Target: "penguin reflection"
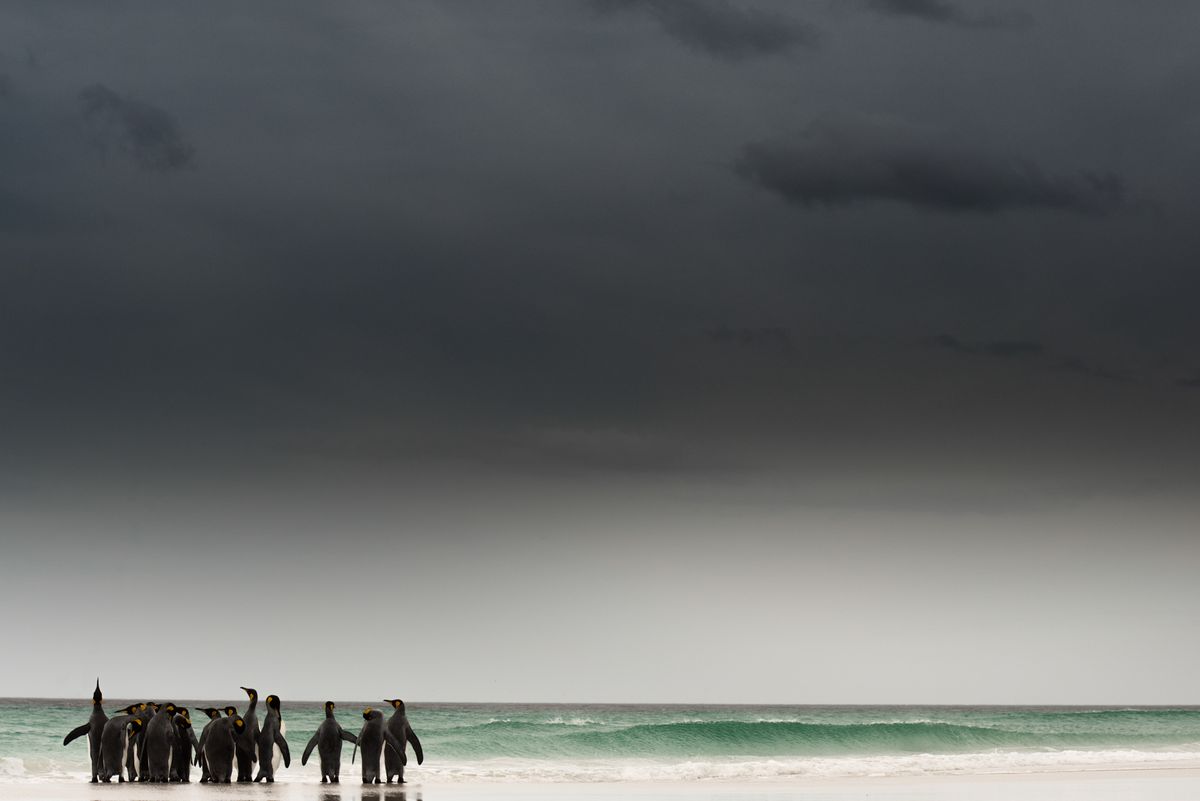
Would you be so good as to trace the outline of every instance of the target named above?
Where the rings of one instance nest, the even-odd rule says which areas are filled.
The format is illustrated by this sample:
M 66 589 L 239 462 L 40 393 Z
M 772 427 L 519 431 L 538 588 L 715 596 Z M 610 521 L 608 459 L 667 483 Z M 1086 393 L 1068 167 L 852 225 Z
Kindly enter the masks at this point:
M 419 793 L 415 795 L 406 795 L 406 790 L 394 786 L 389 787 L 385 784 L 380 784 L 367 787 L 343 790 L 329 787 L 323 788 L 316 801 L 422 801 Z

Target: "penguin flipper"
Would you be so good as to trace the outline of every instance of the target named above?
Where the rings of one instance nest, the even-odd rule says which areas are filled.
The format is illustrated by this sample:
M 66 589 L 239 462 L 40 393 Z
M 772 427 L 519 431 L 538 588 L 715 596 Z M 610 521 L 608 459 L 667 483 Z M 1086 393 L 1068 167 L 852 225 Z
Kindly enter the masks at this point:
M 306 765 L 307 761 L 318 742 L 318 735 L 314 734 L 307 744 L 302 756 L 302 766 Z
M 354 743 L 357 747 L 358 740 L 357 736 L 350 732 L 344 729 L 340 729 L 340 733 L 341 739 Z
M 356 740 L 355 745 L 355 746 L 352 753 L 352 764 L 354 764 L 357 751 L 358 747 L 358 744 Z
M 276 730 L 274 743 L 281 751 L 285 768 L 290 767 L 290 752 L 286 741 L 280 732 Z
M 387 745 L 391 747 L 401 758 L 404 765 L 407 761 L 404 743 L 397 738 L 393 733 L 385 729 L 384 735 Z
M 417 758 L 418 765 L 423 764 L 423 751 L 422 746 L 411 726 L 406 726 L 405 731 L 405 736 L 407 740 L 412 746 Z
M 74 729 L 66 735 L 63 741 L 63 745 L 65 746 L 75 739 L 88 733 L 90 729 L 90 723 L 86 723 Z

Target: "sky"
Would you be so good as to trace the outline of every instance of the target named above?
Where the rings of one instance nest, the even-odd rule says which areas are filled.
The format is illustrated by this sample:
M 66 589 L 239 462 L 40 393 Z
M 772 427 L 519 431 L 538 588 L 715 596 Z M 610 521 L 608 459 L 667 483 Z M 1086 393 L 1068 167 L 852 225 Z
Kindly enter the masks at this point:
M 8 614 L 2 696 L 88 696 L 98 674 L 109 696 L 234 697 L 240 684 L 296 699 L 774 703 L 1200 703 L 1193 667 L 1199 661 L 1200 367 L 1200 148 L 1200 6 L 1193 2 L 942 0 L 418 0 L 337 5 L 298 3 L 7 3 L 0 11 L 0 606 Z

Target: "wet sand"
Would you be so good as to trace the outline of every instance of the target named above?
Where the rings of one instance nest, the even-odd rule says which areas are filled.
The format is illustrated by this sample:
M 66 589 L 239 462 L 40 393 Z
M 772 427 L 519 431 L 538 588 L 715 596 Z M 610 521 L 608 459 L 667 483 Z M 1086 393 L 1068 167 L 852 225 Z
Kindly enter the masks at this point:
M 0 801 L 159 801 L 163 799 L 238 801 L 257 799 L 288 801 L 796 801 L 850 801 L 857 798 L 881 801 L 1175 801 L 1200 797 L 1200 767 L 1178 769 L 1104 770 L 1039 774 L 964 775 L 801 780 L 790 782 L 738 783 L 714 782 L 673 783 L 515 784 L 455 784 L 391 786 L 367 786 L 351 783 L 336 786 L 290 782 L 271 785 L 183 785 L 30 783 L 0 785 Z

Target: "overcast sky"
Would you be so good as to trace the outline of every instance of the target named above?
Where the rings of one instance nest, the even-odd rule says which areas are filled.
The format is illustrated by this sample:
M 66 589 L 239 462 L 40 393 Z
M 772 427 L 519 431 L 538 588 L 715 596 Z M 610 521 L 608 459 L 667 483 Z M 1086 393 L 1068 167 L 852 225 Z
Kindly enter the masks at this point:
M 7 3 L 0 14 L 0 604 L 8 613 L 2 695 L 88 695 L 97 673 L 111 696 L 232 697 L 242 683 L 289 698 L 538 701 L 1197 703 L 1200 434 L 1200 47 L 1200 5 L 1191 0 L 977 0 L 414 0 L 388 3 Z M 160 644 L 178 660 L 143 659 Z

